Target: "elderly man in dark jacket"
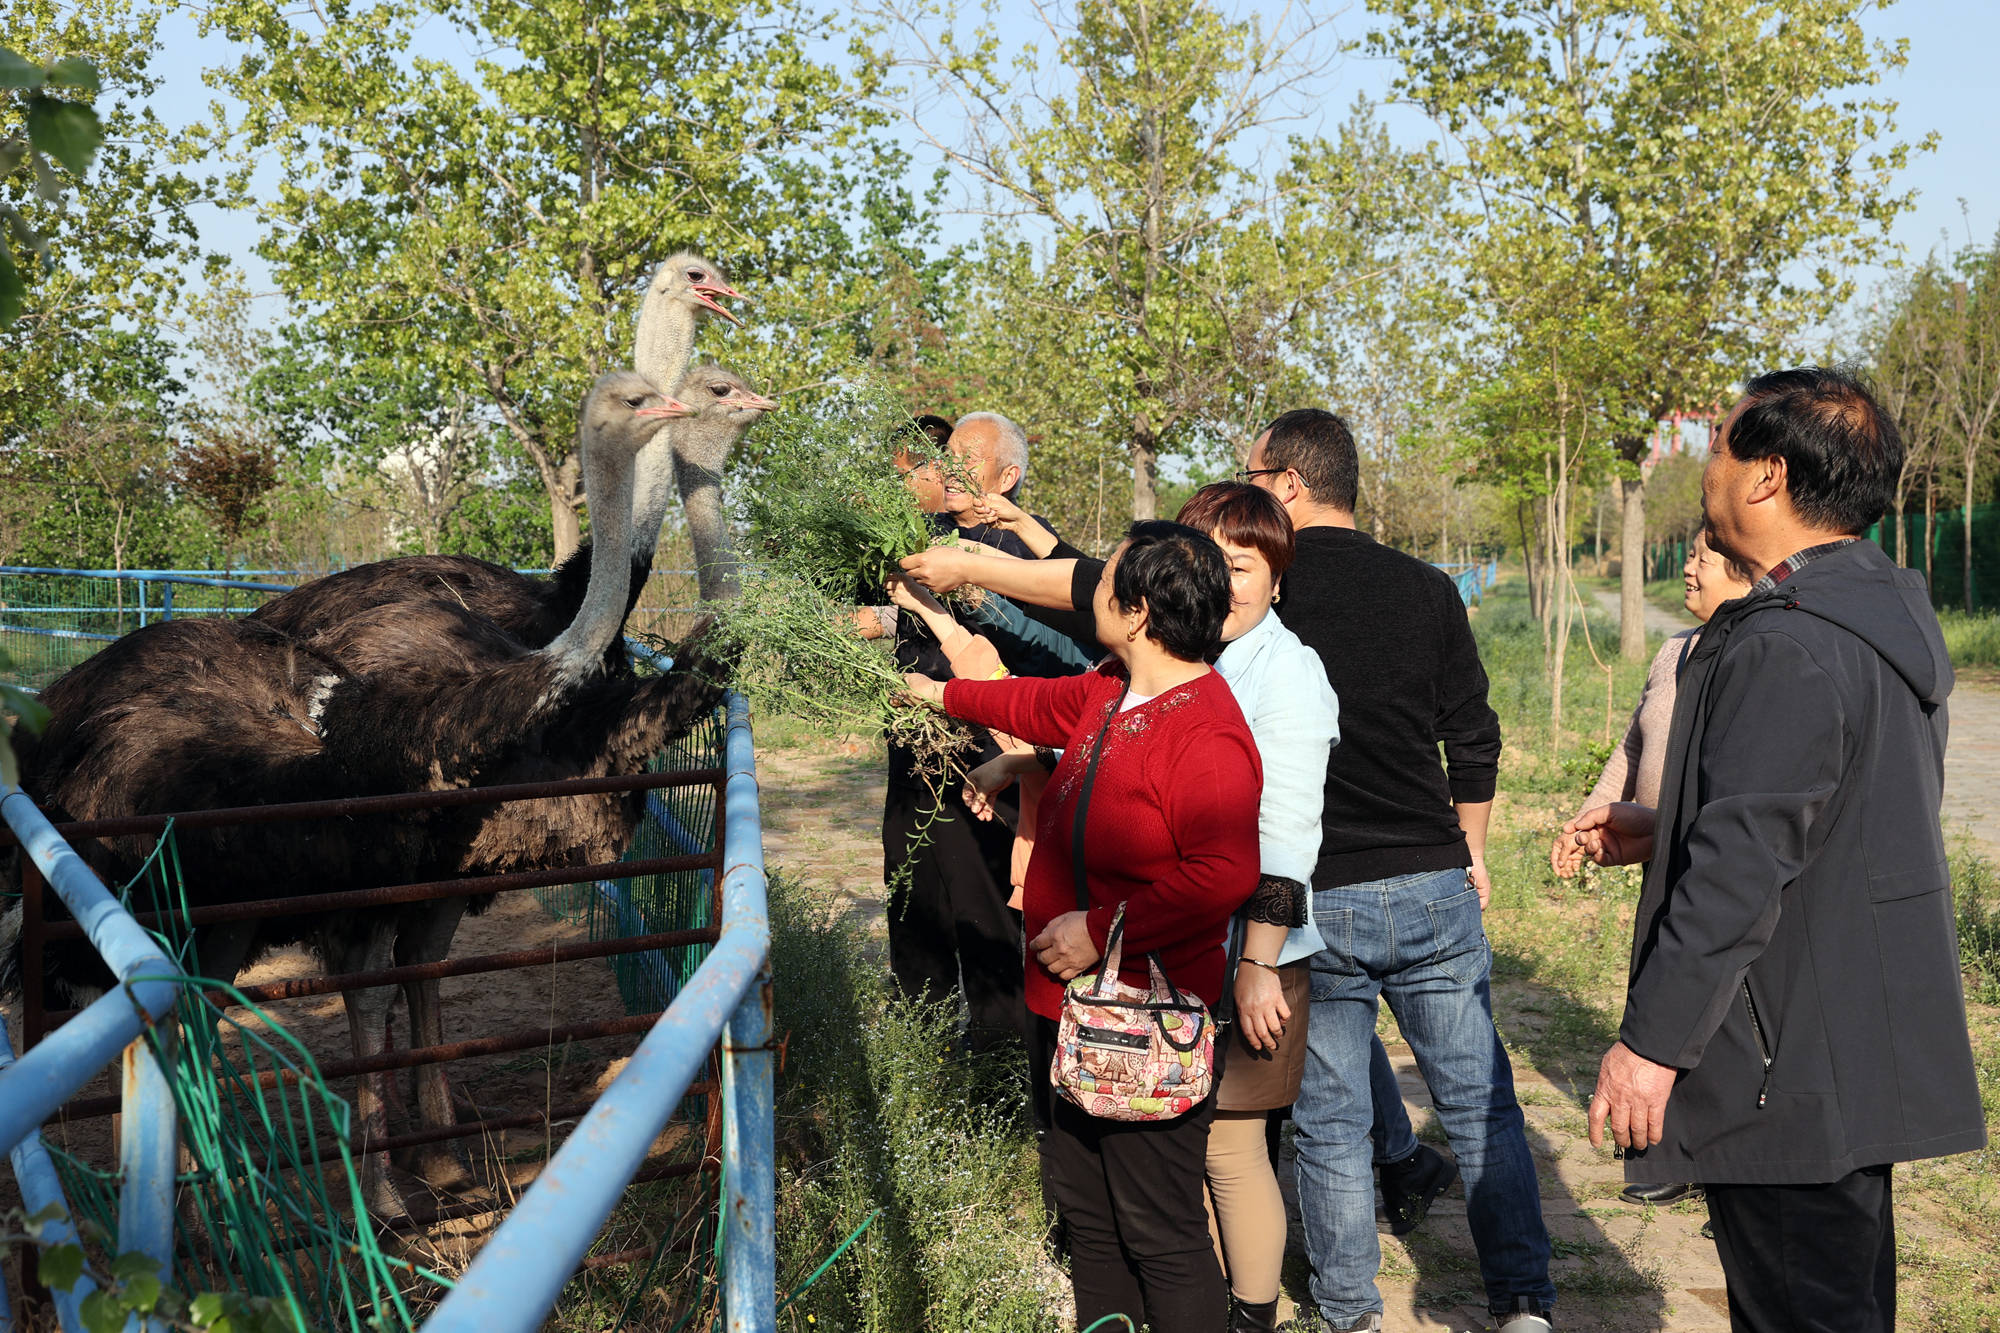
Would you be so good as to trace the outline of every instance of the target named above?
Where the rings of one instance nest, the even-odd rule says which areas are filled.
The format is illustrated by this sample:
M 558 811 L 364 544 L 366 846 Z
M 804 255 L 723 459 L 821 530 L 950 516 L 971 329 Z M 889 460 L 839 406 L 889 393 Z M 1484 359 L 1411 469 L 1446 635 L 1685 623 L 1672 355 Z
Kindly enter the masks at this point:
M 1889 1164 L 1977 1149 L 1985 1137 L 1963 1003 L 1950 884 L 1939 820 L 1951 666 L 1921 579 L 1855 536 L 1881 516 L 1904 456 L 1895 426 L 1859 383 L 1841 373 L 1805 368 L 1755 379 L 1720 430 L 1702 481 L 1711 543 L 1766 575 L 1709 622 L 1681 677 L 1658 812 L 1618 805 L 1580 815 L 1569 831 L 1601 863 L 1651 860 L 1640 900 L 1621 1040 L 1605 1056 L 1589 1114 L 1594 1144 L 1608 1123 L 1633 1182 L 1692 1180 L 1705 1183 L 1735 1331 L 1893 1329 L 1896 1275 Z

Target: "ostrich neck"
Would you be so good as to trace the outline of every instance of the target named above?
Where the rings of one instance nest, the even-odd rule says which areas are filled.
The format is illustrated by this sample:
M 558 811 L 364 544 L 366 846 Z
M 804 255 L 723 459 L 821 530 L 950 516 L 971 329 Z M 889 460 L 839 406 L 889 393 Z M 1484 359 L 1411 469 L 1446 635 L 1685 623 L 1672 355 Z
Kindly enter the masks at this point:
M 663 392 L 676 393 L 686 376 L 697 330 L 697 314 L 689 302 L 649 291 L 639 315 L 634 355 L 635 368 Z M 649 558 L 657 545 L 660 528 L 672 502 L 673 469 L 668 441 L 672 428 L 657 435 L 643 449 L 632 508 L 633 543 L 639 555 Z
M 735 597 L 739 590 L 735 555 L 725 522 L 719 471 L 677 454 L 676 472 L 695 556 L 700 599 L 706 601 Z
M 607 650 L 620 632 L 626 616 L 630 584 L 631 530 L 613 517 L 631 513 L 634 461 L 632 456 L 595 441 L 584 448 L 587 493 L 594 514 L 606 520 L 594 525 L 592 554 L 585 598 L 571 624 L 540 653 L 553 662 L 560 676 L 569 679 L 581 678 L 600 666 Z

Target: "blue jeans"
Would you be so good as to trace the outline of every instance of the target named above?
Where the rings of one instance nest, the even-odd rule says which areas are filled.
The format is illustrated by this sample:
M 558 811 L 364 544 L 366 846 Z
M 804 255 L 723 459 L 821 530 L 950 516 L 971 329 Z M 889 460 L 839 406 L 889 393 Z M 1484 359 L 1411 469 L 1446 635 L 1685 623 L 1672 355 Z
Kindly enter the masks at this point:
M 1493 1025 L 1489 986 L 1490 954 L 1477 897 L 1462 869 L 1414 874 L 1315 892 L 1313 913 L 1327 947 L 1310 960 L 1312 1012 L 1303 1082 L 1294 1113 L 1299 1196 L 1316 1305 L 1336 1324 L 1384 1308 L 1374 1280 L 1380 1264 L 1371 1163 L 1371 1053 L 1379 997 L 1386 998 L 1429 1089 L 1459 1166 L 1490 1310 L 1508 1311 L 1519 1296 L 1553 1307 L 1555 1292 L 1548 1273 L 1550 1246 L 1541 1211 L 1537 1178 L 1513 1084 L 1511 1066 Z

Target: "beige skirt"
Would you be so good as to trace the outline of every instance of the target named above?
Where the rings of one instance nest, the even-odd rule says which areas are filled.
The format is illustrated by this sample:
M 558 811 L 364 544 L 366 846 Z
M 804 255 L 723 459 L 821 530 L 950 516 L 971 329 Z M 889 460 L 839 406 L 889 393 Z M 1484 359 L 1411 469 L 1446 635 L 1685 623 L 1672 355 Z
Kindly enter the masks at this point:
M 1307 961 L 1303 959 L 1280 968 L 1281 991 L 1291 1014 L 1274 1052 L 1254 1050 L 1247 1044 L 1236 1025 L 1231 1026 L 1217 1106 L 1222 1111 L 1270 1110 L 1290 1106 L 1297 1100 L 1305 1060 L 1310 1009 L 1310 981 Z

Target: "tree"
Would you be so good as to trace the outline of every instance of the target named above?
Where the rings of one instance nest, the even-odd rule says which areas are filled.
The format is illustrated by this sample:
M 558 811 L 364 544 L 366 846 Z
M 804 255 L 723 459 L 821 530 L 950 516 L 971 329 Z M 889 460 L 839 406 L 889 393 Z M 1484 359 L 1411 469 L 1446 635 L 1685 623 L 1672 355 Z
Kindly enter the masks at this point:
M 103 141 L 102 126 L 92 106 L 59 95 L 64 88 L 92 96 L 101 88 L 97 73 L 87 60 L 68 55 L 43 68 L 7 47 L 0 47 L 0 87 L 14 90 L 20 113 L 19 125 L 0 137 L 0 177 L 23 171 L 32 179 L 37 196 L 47 205 L 61 202 L 63 182 L 51 164 L 51 158 L 80 180 Z M 0 199 L 0 330 L 17 318 L 27 286 L 14 248 L 18 244 L 32 255 L 34 268 L 48 261 L 45 243 L 32 224 L 10 200 Z
M 700 246 L 736 278 L 771 277 L 821 292 L 858 266 L 859 212 L 894 228 L 915 212 L 897 182 L 901 158 L 869 140 L 873 67 L 865 60 L 849 77 L 806 53 L 838 30 L 794 0 L 728 0 L 693 8 L 661 0 L 614 4 L 606 0 L 335 0 L 303 27 L 278 0 L 225 0 L 203 20 L 250 48 L 240 63 L 211 75 L 249 109 L 230 131 L 244 160 L 273 153 L 288 180 L 278 198 L 258 205 L 271 230 L 260 249 L 318 337 L 363 379 L 389 384 L 417 376 L 439 402 L 463 394 L 503 431 L 544 487 L 559 559 L 579 543 L 581 493 L 572 449 L 577 403 L 600 370 L 629 362 L 632 322 L 645 278 L 675 248 Z M 407 54 L 417 28 L 435 20 L 481 54 L 471 68 Z
M 1020 281 L 1004 294 L 1007 315 L 1051 342 L 1080 426 L 1113 428 L 1124 441 L 1132 482 L 1131 517 L 1155 516 L 1162 459 L 1186 455 L 1202 434 L 1232 438 L 1291 317 L 1316 288 L 1316 274 L 1282 264 L 1272 216 L 1287 188 L 1261 165 L 1274 124 L 1291 113 L 1290 99 L 1325 66 L 1311 52 L 1323 19 L 1275 33 L 1224 18 L 1207 0 L 1036 0 L 1038 38 L 1005 63 L 990 25 L 961 36 L 956 11 L 919 0 L 884 0 L 877 14 L 898 44 L 898 60 L 951 109 L 941 115 L 928 97 L 897 104 L 915 130 L 983 196 L 981 206 L 995 219 L 1023 218 L 1048 237 L 1047 254 L 1023 272 L 1018 249 L 995 269 Z M 941 123 L 962 124 L 962 137 L 947 137 Z M 1008 247 L 1024 238 L 1001 233 Z
M 173 478 L 181 490 L 208 514 L 223 542 L 225 567 L 234 562 L 252 513 L 276 482 L 279 445 L 277 430 L 254 387 L 271 336 L 250 322 L 250 295 L 239 272 L 220 276 L 210 294 L 195 303 L 196 326 L 190 349 L 200 358 L 199 399 L 181 413 L 183 437 L 173 459 Z
M 1553 244 L 1617 316 L 1598 325 L 1593 357 L 1611 377 L 1602 391 L 1616 423 L 1649 423 L 1680 409 L 1717 407 L 1746 372 L 1781 359 L 1792 337 L 1848 299 L 1852 267 L 1879 254 L 1910 195 L 1890 188 L 1910 149 L 1894 140 L 1893 102 L 1866 92 L 1905 60 L 1904 44 L 1870 43 L 1857 19 L 1870 0 L 1524 0 L 1498 7 L 1474 0 L 1381 0 L 1385 24 L 1368 38 L 1372 49 L 1402 62 L 1396 90 L 1433 114 L 1453 144 L 1457 175 L 1471 200 L 1472 273 L 1519 267 L 1518 256 Z M 1643 477 L 1637 467 L 1646 431 L 1613 436 L 1626 473 L 1620 647 L 1627 658 L 1643 658 Z
M 1933 366 L 1941 412 L 1957 441 L 1962 484 L 1961 515 L 1963 535 L 1962 608 L 1969 615 L 1977 608 L 1973 574 L 1973 520 L 1975 487 L 1981 463 L 2000 424 L 2000 237 L 1992 247 L 1969 249 L 1959 258 Z

